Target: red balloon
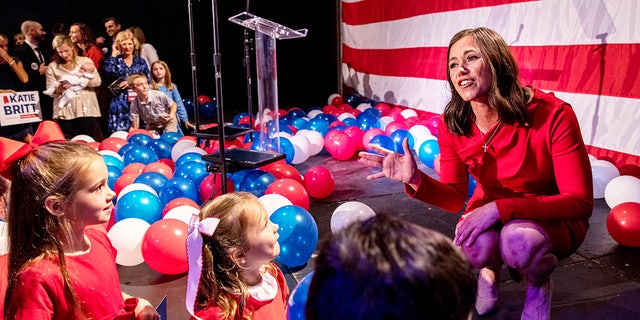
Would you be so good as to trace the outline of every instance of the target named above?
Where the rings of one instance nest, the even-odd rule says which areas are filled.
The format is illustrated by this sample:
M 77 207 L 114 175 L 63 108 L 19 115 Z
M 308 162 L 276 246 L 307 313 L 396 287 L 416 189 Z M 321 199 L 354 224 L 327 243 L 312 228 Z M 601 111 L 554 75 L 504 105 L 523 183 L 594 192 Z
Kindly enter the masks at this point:
M 128 139 L 132 136 L 136 134 L 144 134 L 149 136 L 150 137 L 155 139 L 155 138 L 148 130 L 140 128 L 136 129 L 135 129 L 129 132 L 127 138 Z
M 211 173 L 201 181 L 199 188 L 199 194 L 201 199 L 205 202 L 213 199 L 223 194 L 222 191 L 222 176 L 218 173 Z M 226 192 L 230 193 L 235 191 L 233 182 L 230 178 L 226 178 Z
M 387 125 L 385 129 L 385 134 L 389 136 L 391 136 L 392 133 L 399 129 L 401 129 L 408 130 L 408 129 L 407 125 L 403 122 L 394 121 L 387 124 Z
M 310 201 L 309 196 L 307 192 L 302 183 L 292 179 L 288 178 L 284 178 L 282 179 L 278 179 L 271 183 L 266 189 L 265 194 L 278 194 L 283 196 L 293 203 L 292 204 L 303 208 L 307 210 L 309 209 Z
M 316 198 L 325 198 L 331 195 L 334 189 L 335 184 L 333 175 L 330 170 L 325 167 L 320 166 L 316 166 L 311 168 L 305 173 L 304 178 L 304 184 L 309 196 Z
M 274 175 L 275 179 L 280 179 L 287 178 L 295 180 L 301 184 L 303 183 L 303 179 L 300 173 L 296 168 L 291 165 L 284 162 L 278 162 L 275 164 L 262 169 Z
M 344 98 L 341 96 L 335 96 L 331 101 L 331 105 L 335 106 L 339 106 L 343 104 L 344 102 Z
M 374 108 L 380 111 L 382 116 L 386 116 L 391 109 L 391 108 L 388 104 L 380 102 L 375 105 Z
M 175 169 L 175 162 L 174 164 L 173 160 L 166 158 L 161 158 L 163 159 L 159 159 L 158 162 L 163 163 L 170 167 L 172 171 Z
M 180 274 L 188 271 L 188 263 L 185 245 L 188 234 L 187 232 L 188 224 L 176 219 L 163 219 L 153 223 L 146 232 L 143 238 L 141 245 L 142 256 L 149 267 L 158 272 L 164 274 Z
M 88 142 L 87 145 L 96 151 L 100 151 L 100 142 L 93 141 L 95 142 Z
M 197 98 L 199 104 L 201 105 L 208 102 L 211 102 L 212 100 L 211 98 L 205 95 L 199 95 Z
M 146 166 L 142 163 L 136 162 L 132 163 L 131 163 L 128 165 L 122 170 L 122 174 L 129 173 L 133 173 L 138 174 L 138 175 L 142 173 L 145 167 Z
M 640 203 L 634 202 L 623 202 L 613 207 L 606 219 L 606 226 L 609 233 L 614 240 L 621 245 L 631 247 L 640 247 Z
M 144 165 L 143 173 L 150 172 L 155 172 L 160 173 L 169 179 L 173 179 L 173 171 L 172 167 L 171 167 L 165 163 L 157 161 L 157 162 L 150 163 L 145 166 Z
M 115 181 L 113 190 L 116 194 L 116 196 L 118 195 L 123 188 L 133 183 L 135 180 L 140 174 L 141 173 L 124 173 Z
M 103 140 L 100 144 L 99 150 L 109 150 L 118 153 L 121 147 L 122 148 L 124 145 L 128 144 L 128 141 L 124 139 L 116 137 L 108 137 Z
M 363 130 L 356 126 L 350 126 L 346 128 L 345 127 L 344 133 L 348 135 L 354 142 L 356 151 L 363 150 L 365 149 L 363 144 L 364 132 Z
M 376 136 L 381 134 L 383 135 L 385 134 L 384 131 L 378 128 L 372 128 L 368 130 L 364 133 L 362 144 L 363 142 L 364 149 L 367 149 L 367 147 L 371 139 Z
M 200 206 L 194 201 L 189 198 L 183 197 L 179 197 L 171 200 L 167 203 L 163 209 L 162 214 L 163 218 L 166 214 L 168 212 L 174 208 L 181 206 L 190 206 L 197 209 L 200 209 Z
M 354 155 L 356 150 L 356 145 L 349 135 L 341 131 L 334 134 L 328 139 L 325 136 L 325 143 L 324 147 L 332 156 L 338 160 L 347 160 L 351 159 Z

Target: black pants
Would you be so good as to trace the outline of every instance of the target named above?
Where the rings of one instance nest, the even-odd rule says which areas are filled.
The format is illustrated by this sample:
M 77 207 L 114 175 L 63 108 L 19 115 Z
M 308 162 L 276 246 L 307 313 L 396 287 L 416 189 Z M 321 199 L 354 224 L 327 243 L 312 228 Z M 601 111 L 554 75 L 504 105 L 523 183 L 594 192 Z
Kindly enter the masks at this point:
M 68 120 L 64 120 L 58 119 L 56 120 L 65 136 L 65 138 L 69 140 L 78 135 L 86 135 L 91 137 L 95 139 L 95 129 L 97 118 L 93 117 L 81 117 L 74 119 Z

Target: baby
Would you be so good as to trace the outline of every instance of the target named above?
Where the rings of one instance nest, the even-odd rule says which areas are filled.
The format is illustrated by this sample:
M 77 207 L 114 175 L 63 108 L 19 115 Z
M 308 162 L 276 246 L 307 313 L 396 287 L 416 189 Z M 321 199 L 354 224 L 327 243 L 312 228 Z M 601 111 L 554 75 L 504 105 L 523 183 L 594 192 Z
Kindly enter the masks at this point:
M 79 92 L 83 90 L 87 85 L 89 81 L 94 78 L 93 72 L 95 71 L 95 65 L 91 62 L 85 62 L 78 67 L 67 74 L 61 77 L 61 79 L 52 83 L 43 93 L 52 97 L 54 97 L 56 88 L 64 81 L 68 82 L 71 86 L 63 91 L 60 96 L 58 107 L 62 108 L 71 102 L 71 100 L 77 96 Z

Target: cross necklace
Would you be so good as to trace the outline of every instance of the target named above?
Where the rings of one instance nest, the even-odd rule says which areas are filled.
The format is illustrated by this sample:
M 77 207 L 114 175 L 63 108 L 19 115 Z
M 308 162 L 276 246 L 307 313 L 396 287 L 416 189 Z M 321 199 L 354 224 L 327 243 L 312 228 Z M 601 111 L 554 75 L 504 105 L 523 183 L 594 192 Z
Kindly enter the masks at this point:
M 500 129 L 502 125 L 502 122 L 499 122 L 498 124 L 492 132 L 488 139 L 485 140 L 482 131 L 478 125 L 477 120 L 475 123 L 476 127 L 480 130 L 480 135 L 483 142 L 483 146 L 482 147 L 484 152 L 486 153 L 489 148 L 492 141 L 495 136 Z

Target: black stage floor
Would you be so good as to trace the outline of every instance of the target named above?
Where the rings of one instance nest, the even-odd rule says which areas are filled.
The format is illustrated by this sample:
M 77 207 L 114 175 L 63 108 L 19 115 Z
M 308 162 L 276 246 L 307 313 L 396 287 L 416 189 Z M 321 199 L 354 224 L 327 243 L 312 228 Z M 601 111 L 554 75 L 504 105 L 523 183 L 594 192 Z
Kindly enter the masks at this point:
M 605 223 L 609 209 L 604 200 L 600 199 L 595 201 L 590 230 L 585 241 L 576 254 L 562 261 L 553 275 L 555 288 L 553 297 L 552 312 L 553 319 L 607 320 L 640 319 L 640 250 L 619 246 L 608 234 Z M 367 181 L 366 177 L 373 169 L 363 166 L 355 160 L 343 161 L 337 160 L 323 152 L 295 166 L 302 175 L 312 166 L 324 166 L 332 171 L 335 182 L 335 190 L 329 198 L 311 200 L 309 211 L 316 220 L 320 238 L 330 232 L 330 219 L 333 212 L 339 205 L 347 201 L 359 201 L 369 206 L 377 213 L 393 213 L 405 219 L 441 232 L 452 238 L 455 224 L 459 216 L 410 198 L 405 194 L 401 184 L 387 179 Z M 161 275 L 143 263 L 132 267 L 119 266 L 122 287 L 125 292 L 146 298 L 156 305 L 167 295 L 167 316 L 168 320 L 189 319 L 184 304 L 186 274 L 176 275 Z M 502 281 L 499 308 L 494 314 L 482 317 L 474 315 L 473 319 L 520 319 L 526 284 L 511 281 L 505 268 L 502 273 Z M 292 291 L 298 281 L 313 270 L 313 256 L 307 264 L 294 270 L 283 267 Z M 421 168 L 434 177 L 436 173 L 427 167 Z

